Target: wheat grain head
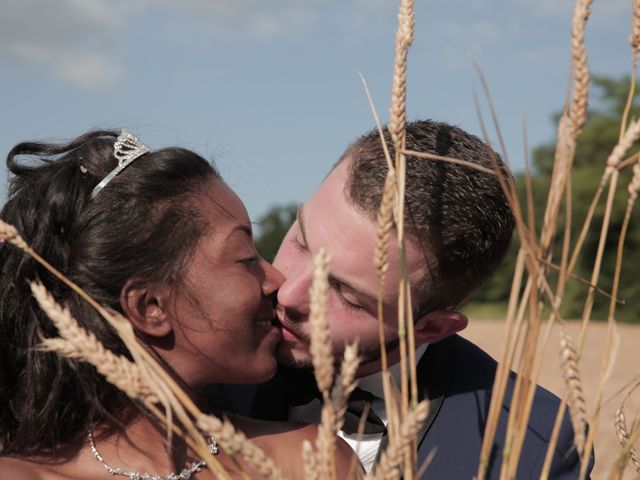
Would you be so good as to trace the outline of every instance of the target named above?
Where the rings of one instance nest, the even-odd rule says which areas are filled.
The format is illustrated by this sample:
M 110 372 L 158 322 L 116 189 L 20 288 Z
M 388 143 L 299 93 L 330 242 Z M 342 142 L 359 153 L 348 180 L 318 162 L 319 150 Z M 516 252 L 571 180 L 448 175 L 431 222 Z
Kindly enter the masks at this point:
M 429 404 L 427 400 L 424 400 L 417 404 L 415 408 L 409 410 L 408 415 L 402 419 L 398 435 L 390 436 L 387 448 L 380 458 L 380 461 L 374 470 L 364 478 L 371 479 L 400 479 L 400 473 L 399 468 L 404 460 L 405 453 L 415 439 L 416 435 L 428 413 Z
M 313 281 L 309 291 L 310 301 L 310 313 L 309 318 L 311 329 L 311 339 L 310 350 L 317 384 L 324 397 L 328 399 L 333 381 L 334 369 L 334 364 L 328 319 L 326 313 L 326 304 L 328 296 L 328 264 L 330 259 L 322 247 L 314 258 L 314 264 Z
M 60 306 L 40 282 L 30 282 L 30 286 L 34 296 L 42 309 L 52 321 L 58 330 L 61 338 L 49 339 L 44 339 L 41 345 L 43 349 L 55 352 L 66 357 L 82 360 L 91 364 L 111 383 L 124 392 L 131 398 L 146 403 L 158 403 L 158 398 L 147 383 L 136 364 L 121 356 L 117 355 L 105 348 L 92 332 L 88 332 L 79 325 L 68 309 Z
M 260 448 L 246 438 L 244 434 L 236 429 L 228 420 L 222 420 L 212 415 L 201 414 L 197 420 L 197 425 L 204 435 L 213 437 L 219 442 L 220 446 L 228 455 L 233 456 L 239 454 L 248 465 L 264 478 L 275 480 L 283 479 L 284 475 L 280 469 Z
M 578 452 L 581 456 L 584 449 L 586 421 L 587 415 L 586 410 L 586 406 L 575 348 L 569 334 L 562 328 L 560 332 L 561 356 L 561 362 L 564 378 L 568 391 L 568 403 L 570 407 L 570 416 L 574 431 L 574 441 Z

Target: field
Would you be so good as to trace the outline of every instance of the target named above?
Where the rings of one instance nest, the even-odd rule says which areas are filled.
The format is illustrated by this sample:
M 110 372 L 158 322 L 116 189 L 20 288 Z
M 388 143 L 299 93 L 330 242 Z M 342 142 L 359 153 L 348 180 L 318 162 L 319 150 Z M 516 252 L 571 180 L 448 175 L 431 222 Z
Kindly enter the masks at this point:
M 596 464 L 592 475 L 593 479 L 605 478 L 613 462 L 620 450 L 614 427 L 614 415 L 621 403 L 624 395 L 620 393 L 633 379 L 640 359 L 639 349 L 640 343 L 640 325 L 622 324 L 618 326 L 620 337 L 620 345 L 616 365 L 605 390 L 604 402 L 600 424 L 596 432 L 595 443 Z M 604 339 L 606 335 L 606 322 L 591 322 L 588 330 L 583 357 L 580 363 L 582 377 L 590 415 L 593 409 L 592 403 L 595 396 L 600 369 Z M 486 320 L 472 321 L 462 335 L 484 349 L 495 358 L 499 357 L 504 339 L 503 322 Z M 545 354 L 544 368 L 539 383 L 559 396 L 563 395 L 565 389 L 560 368 L 559 351 L 559 341 L 549 345 Z M 625 410 L 628 427 L 640 408 L 640 392 L 636 391 L 626 402 Z M 568 322 L 567 329 L 574 339 L 578 337 L 579 322 Z M 640 478 L 629 464 L 623 478 L 627 480 Z

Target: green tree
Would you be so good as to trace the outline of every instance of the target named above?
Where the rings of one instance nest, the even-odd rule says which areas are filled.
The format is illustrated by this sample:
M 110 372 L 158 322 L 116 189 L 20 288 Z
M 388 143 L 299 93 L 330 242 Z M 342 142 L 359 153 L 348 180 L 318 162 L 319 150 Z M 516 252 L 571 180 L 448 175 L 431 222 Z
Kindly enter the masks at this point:
M 571 244 L 575 244 L 586 215 L 603 173 L 607 158 L 618 140 L 622 114 L 627 97 L 630 79 L 626 77 L 615 79 L 595 76 L 592 80 L 592 107 L 587 121 L 577 143 L 571 186 L 572 190 L 572 205 Z M 616 316 L 619 320 L 636 322 L 640 321 L 640 303 L 634 300 L 640 298 L 640 284 L 634 272 L 640 264 L 640 226 L 637 214 L 632 217 L 625 245 L 619 296 L 627 302 L 618 307 Z M 618 238 L 628 197 L 627 186 L 631 178 L 630 168 L 620 174 L 599 284 L 606 291 L 611 290 Z M 532 156 L 533 169 L 532 176 L 536 225 L 540 225 L 544 211 L 553 162 L 555 141 L 534 148 Z M 577 264 L 575 274 L 583 278 L 590 278 L 597 249 L 600 228 L 603 219 L 605 191 L 594 216 L 589 232 Z M 513 272 L 517 241 L 500 271 L 479 291 L 474 300 L 485 301 L 507 300 L 510 287 L 510 276 L 503 272 Z M 577 281 L 571 281 L 563 301 L 562 312 L 568 318 L 581 316 L 587 286 Z M 609 300 L 601 295 L 597 295 L 592 318 L 606 318 Z M 526 204 L 524 189 L 524 174 L 517 174 L 516 180 L 522 205 Z M 559 262 L 562 238 L 558 236 L 554 250 L 554 261 Z M 558 232 L 563 232 L 566 219 L 560 215 Z M 640 111 L 635 105 L 629 118 L 638 117 Z M 553 119 L 556 124 L 560 114 L 556 114 Z M 637 148 L 628 153 L 636 152 Z
M 257 225 L 258 232 L 255 239 L 256 248 L 262 257 L 271 263 L 274 259 L 280 245 L 289 228 L 295 222 L 298 206 L 297 204 L 289 204 L 287 205 L 278 205 L 271 207 L 269 211 L 259 218 Z

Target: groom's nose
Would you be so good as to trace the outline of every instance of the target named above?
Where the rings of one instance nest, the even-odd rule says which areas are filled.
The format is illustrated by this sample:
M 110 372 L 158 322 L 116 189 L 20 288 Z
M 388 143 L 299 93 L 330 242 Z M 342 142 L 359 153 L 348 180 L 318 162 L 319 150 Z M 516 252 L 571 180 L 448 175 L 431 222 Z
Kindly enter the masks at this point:
M 313 270 L 311 265 L 298 264 L 293 268 L 287 269 L 285 281 L 281 285 L 277 295 L 278 303 L 287 310 L 295 312 L 296 316 L 306 316 L 309 312 L 309 289 L 311 285 L 313 277 Z

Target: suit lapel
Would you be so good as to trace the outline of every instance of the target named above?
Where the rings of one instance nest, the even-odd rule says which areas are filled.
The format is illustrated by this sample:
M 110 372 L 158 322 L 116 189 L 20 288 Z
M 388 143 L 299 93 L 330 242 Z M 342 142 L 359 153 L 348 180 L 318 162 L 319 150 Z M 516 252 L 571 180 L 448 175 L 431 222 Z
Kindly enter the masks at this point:
M 420 401 L 424 399 L 429 399 L 429 412 L 422 427 L 417 433 L 418 449 L 422 443 L 440 411 L 445 398 L 445 392 L 447 391 L 448 379 L 445 366 L 449 364 L 446 358 L 449 352 L 449 342 L 452 336 L 438 343 L 430 344 L 417 366 L 418 393 Z
M 449 351 L 447 339 L 441 342 L 429 345 L 425 353 L 417 365 L 416 369 L 418 384 L 418 390 L 419 402 L 425 399 L 429 399 L 429 409 L 428 414 L 421 428 L 417 434 L 417 446 L 420 447 L 439 413 L 445 398 L 445 392 L 447 388 L 447 377 L 442 366 L 446 364 L 446 356 Z M 376 457 L 374 464 L 378 463 L 382 454 L 388 445 L 388 437 L 386 434 L 382 439 Z

